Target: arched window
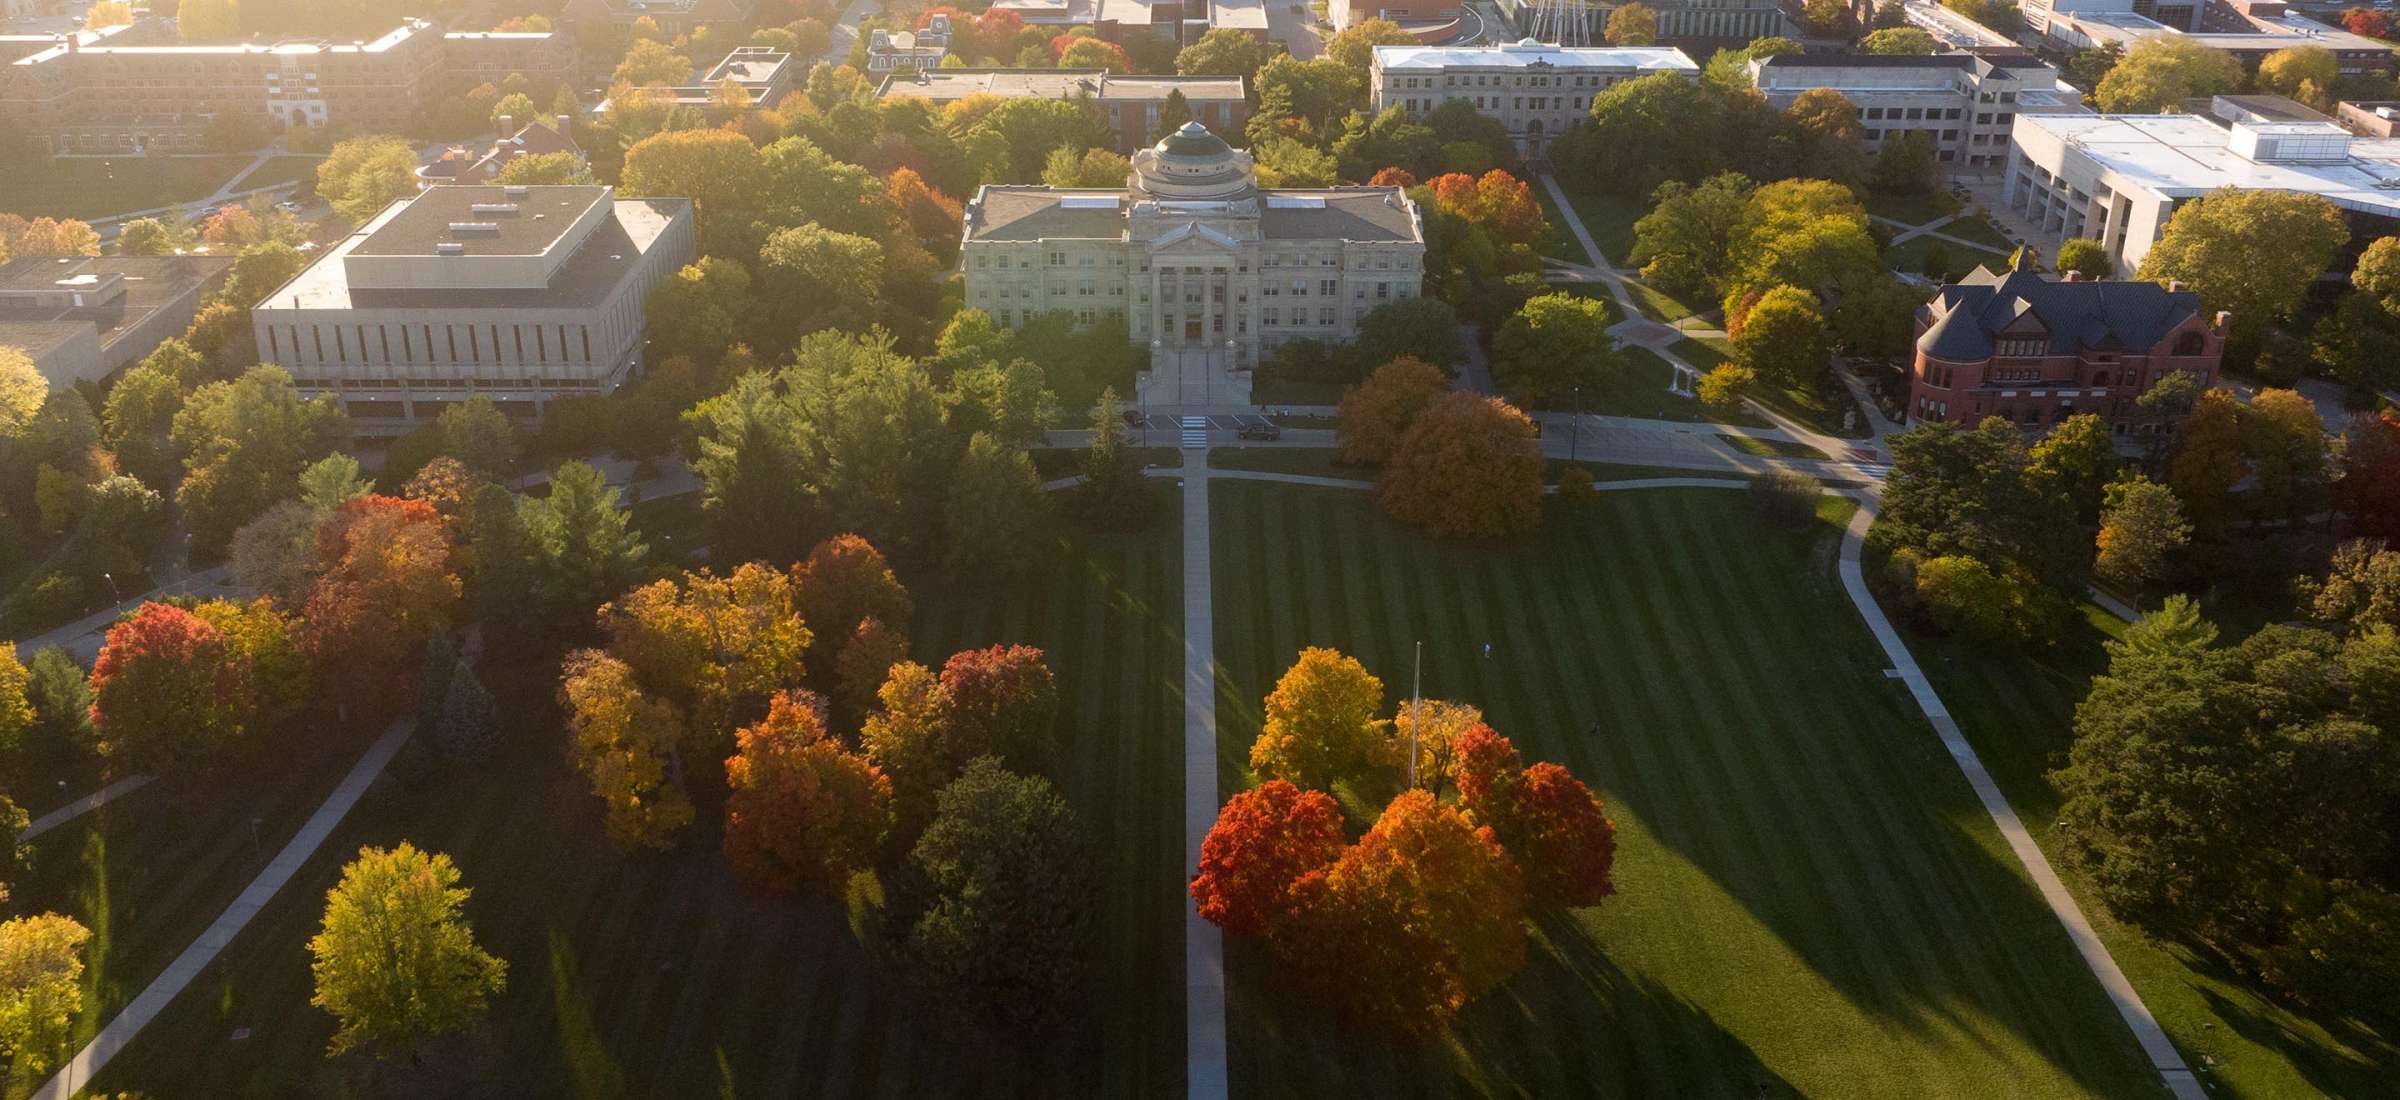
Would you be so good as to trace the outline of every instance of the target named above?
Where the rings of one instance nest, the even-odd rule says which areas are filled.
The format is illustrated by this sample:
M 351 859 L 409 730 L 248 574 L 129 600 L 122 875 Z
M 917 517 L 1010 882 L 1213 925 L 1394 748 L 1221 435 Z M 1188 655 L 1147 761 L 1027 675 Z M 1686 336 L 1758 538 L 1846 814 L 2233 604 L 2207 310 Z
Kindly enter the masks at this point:
M 2179 356 L 2190 356 L 2202 354 L 2205 347 L 2205 337 L 2199 332 L 2186 332 L 2178 337 L 2173 348 L 2173 354 Z

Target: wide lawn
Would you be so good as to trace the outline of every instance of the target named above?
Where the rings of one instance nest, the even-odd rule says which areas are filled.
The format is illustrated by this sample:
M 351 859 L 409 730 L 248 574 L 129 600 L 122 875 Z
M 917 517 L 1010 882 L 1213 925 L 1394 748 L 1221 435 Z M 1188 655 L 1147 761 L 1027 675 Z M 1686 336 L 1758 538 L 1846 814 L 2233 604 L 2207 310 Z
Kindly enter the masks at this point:
M 313 181 L 316 169 L 324 158 L 315 156 L 293 155 L 270 158 L 235 184 L 234 191 L 244 191 L 306 180 Z
M 1581 190 L 1563 181 L 1561 185 L 1581 222 L 1603 255 L 1612 264 L 1624 264 L 1634 244 L 1633 224 L 1649 211 L 1646 205 L 1598 191 Z M 1531 181 L 1532 189 L 1543 209 L 1549 227 L 1536 249 L 1540 254 L 1578 264 L 1590 264 L 1590 257 L 1580 245 L 1547 188 L 1538 179 Z
M 1893 246 L 1884 256 L 1884 264 L 1892 271 L 1952 282 L 1970 273 L 1979 265 L 1997 267 L 2006 262 L 2006 249 L 1985 250 L 1928 235 L 1916 237 Z
M 1526 970 L 1478 1002 L 1439 1040 L 1413 1044 L 1350 1031 L 1286 995 L 1256 944 L 1229 942 L 1229 1025 L 1235 1095 L 2145 1097 L 2164 1090 L 1930 730 L 1895 681 L 1832 576 L 1836 532 L 1851 506 L 1831 499 L 1813 528 L 1795 535 L 1758 528 L 1741 493 L 1690 489 L 1620 492 L 1516 545 L 1439 545 L 1394 528 L 1356 491 L 1224 482 L 1211 487 L 1217 591 L 1243 594 L 1217 606 L 1221 774 L 1227 794 L 1241 786 L 1263 696 L 1303 645 L 1336 645 L 1385 678 L 1387 706 L 1408 696 L 1411 642 L 1424 641 L 1425 694 L 1477 704 L 1530 758 L 1561 761 L 1597 789 L 1618 825 L 1617 897 L 1596 908 L 1541 920 Z
M 208 196 L 251 163 L 250 155 L 177 157 L 58 158 L 0 170 L 0 211 L 27 217 L 94 218 L 197 201 Z
M 411 747 L 304 872 L 187 992 L 101 1075 L 97 1087 L 166 1096 L 369 1096 L 363 1067 L 323 1055 L 333 1021 L 311 1006 L 307 942 L 321 918 L 323 893 L 360 845 L 408 841 L 453 855 L 474 895 L 465 908 L 481 944 L 510 963 L 509 984 L 482 1031 L 424 1068 L 388 1067 L 410 1094 L 492 1096 L 1160 1096 L 1181 1090 L 1183 1067 L 1181 585 L 1175 491 L 1159 486 L 1159 514 L 1140 534 L 1086 534 L 1063 522 L 1057 547 L 1027 581 L 984 593 L 917 586 L 916 657 L 934 664 L 959 648 L 1017 641 L 1044 647 L 1062 688 L 1062 753 L 1055 779 L 1083 822 L 1100 876 L 1097 951 L 1087 960 L 1088 988 L 1063 1032 L 975 1041 L 945 1024 L 941 1005 L 911 991 L 904 968 L 872 959 L 851 928 L 858 910 L 834 899 L 763 897 L 736 884 L 718 853 L 716 797 L 703 793 L 700 821 L 681 850 L 657 856 L 622 856 L 602 836 L 598 804 L 569 766 L 554 704 L 555 665 L 525 665 L 493 674 L 507 729 L 495 758 L 477 767 L 452 768 Z M 180 832 L 184 823 L 164 818 L 149 828 Z
M 2390 1095 L 2400 1073 L 2400 1035 L 2333 1014 L 2306 1011 L 2242 978 L 2205 952 L 2157 940 L 2113 918 L 2088 880 L 2075 872 L 2052 837 L 2061 798 L 2046 773 L 2064 762 L 2073 739 L 2073 712 L 2095 673 L 2107 667 L 2103 641 L 2122 624 L 2092 607 L 2076 625 L 2053 650 L 2038 654 L 1999 652 L 1955 640 L 1911 638 L 1911 644 L 1934 686 L 2119 963 L 2159 1022 L 2216 1093 L 2253 1099 Z M 2228 626 L 2226 638 L 2243 632 Z

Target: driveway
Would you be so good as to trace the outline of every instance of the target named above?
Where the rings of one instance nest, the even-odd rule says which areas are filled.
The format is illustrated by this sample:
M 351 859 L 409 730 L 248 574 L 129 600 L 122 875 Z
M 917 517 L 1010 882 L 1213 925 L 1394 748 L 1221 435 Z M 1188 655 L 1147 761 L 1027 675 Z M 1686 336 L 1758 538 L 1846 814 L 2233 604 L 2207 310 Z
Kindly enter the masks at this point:
M 1307 6 L 1303 3 L 1298 12 L 1293 11 L 1291 0 L 1267 0 L 1266 8 L 1271 39 L 1284 43 L 1292 56 L 1300 61 L 1313 60 L 1321 54 L 1323 47 L 1322 33 L 1315 24 Z

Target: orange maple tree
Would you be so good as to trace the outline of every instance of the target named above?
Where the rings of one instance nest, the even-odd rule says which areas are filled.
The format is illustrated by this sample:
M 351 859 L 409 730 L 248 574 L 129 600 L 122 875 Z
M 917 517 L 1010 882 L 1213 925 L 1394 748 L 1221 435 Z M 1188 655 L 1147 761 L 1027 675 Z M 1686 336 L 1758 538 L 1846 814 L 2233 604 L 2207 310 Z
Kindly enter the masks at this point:
M 839 890 L 852 873 L 871 864 L 893 821 L 891 782 L 863 755 L 844 748 L 826 729 L 823 700 L 806 691 L 776 694 L 764 719 L 736 732 L 737 752 L 725 761 L 728 790 L 723 848 L 733 869 L 754 887 L 785 894 L 808 888 Z
M 1501 399 L 1465 392 L 1450 392 L 1426 408 L 1405 431 L 1377 483 L 1376 499 L 1388 516 L 1441 537 L 1498 538 L 1530 532 L 1539 522 L 1544 461 L 1531 420 Z
M 157 771 L 204 757 L 240 733 L 248 690 L 238 654 L 219 630 L 190 612 L 167 604 L 147 603 L 109 628 L 91 674 L 91 717 L 98 733 L 100 751 L 113 768 Z
M 1450 388 L 1448 381 L 1438 366 L 1414 357 L 1401 357 L 1376 368 L 1364 381 L 1344 392 L 1336 412 L 1337 459 L 1344 464 L 1378 465 L 1388 460 L 1403 434 L 1420 413 Z

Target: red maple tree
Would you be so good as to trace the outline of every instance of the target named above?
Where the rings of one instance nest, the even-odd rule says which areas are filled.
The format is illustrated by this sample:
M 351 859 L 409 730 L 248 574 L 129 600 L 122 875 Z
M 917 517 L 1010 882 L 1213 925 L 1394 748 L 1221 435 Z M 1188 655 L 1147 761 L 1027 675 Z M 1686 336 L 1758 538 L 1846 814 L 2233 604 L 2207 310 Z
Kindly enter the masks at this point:
M 1053 728 L 1058 706 L 1057 686 L 1041 649 L 1021 644 L 957 652 L 945 663 L 939 681 L 950 697 L 951 739 L 969 748 L 968 756 L 991 754 L 1003 757 L 1015 770 L 1040 772 L 1054 752 Z
M 725 762 L 728 790 L 723 848 L 735 871 L 754 886 L 780 894 L 807 888 L 838 890 L 852 873 L 871 864 L 892 823 L 892 794 L 890 780 L 863 755 L 846 749 L 826 730 L 823 700 L 808 692 L 782 692 L 774 696 L 765 719 L 736 731 L 737 752 Z
M 109 629 L 91 672 L 91 716 L 99 736 L 100 750 L 114 768 L 157 771 L 206 757 L 239 733 L 250 693 L 238 654 L 219 630 L 192 613 L 167 604 L 147 603 Z
M 1201 916 L 1236 934 L 1261 935 L 1288 909 L 1294 884 L 1305 874 L 1328 867 L 1340 857 L 1346 845 L 1340 807 L 1330 795 L 1277 779 L 1229 798 L 1203 842 L 1198 868 L 1189 888 Z

